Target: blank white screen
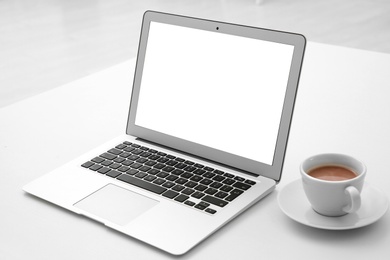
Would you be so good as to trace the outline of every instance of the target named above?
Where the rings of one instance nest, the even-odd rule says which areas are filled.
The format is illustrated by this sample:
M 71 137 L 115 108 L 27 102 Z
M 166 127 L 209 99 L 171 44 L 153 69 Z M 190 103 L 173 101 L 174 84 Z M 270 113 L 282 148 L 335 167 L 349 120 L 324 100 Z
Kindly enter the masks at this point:
M 272 164 L 293 52 L 294 46 L 219 33 L 152 22 L 151 21 L 136 116 L 136 125 L 237 155 L 271 165 Z

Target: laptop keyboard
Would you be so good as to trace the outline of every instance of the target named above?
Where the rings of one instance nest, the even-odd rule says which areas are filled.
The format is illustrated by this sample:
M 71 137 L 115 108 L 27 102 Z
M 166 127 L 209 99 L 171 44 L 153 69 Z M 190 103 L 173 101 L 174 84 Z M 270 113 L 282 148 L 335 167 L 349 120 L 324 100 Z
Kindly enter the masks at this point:
M 215 214 L 219 209 L 224 207 L 253 186 L 256 182 L 210 167 L 203 165 L 140 145 L 126 141 L 83 164 L 81 166 L 96 172 L 152 192 L 186 205 L 206 212 L 210 214 Z

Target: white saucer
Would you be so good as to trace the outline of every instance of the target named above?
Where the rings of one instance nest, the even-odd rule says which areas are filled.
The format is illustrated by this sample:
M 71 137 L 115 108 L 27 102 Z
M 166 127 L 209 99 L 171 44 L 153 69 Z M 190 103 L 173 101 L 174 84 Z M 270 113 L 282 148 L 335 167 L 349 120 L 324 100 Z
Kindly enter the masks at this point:
M 388 200 L 386 196 L 383 192 L 367 183 L 366 182 L 362 191 L 362 207 L 355 213 L 349 214 L 339 217 L 328 217 L 320 215 L 313 210 L 307 199 L 302 186 L 301 180 L 299 179 L 285 186 L 278 194 L 278 202 L 281 209 L 288 217 L 302 224 L 316 228 L 332 230 L 345 230 L 358 228 L 372 224 L 381 218 L 386 212 L 388 208 Z

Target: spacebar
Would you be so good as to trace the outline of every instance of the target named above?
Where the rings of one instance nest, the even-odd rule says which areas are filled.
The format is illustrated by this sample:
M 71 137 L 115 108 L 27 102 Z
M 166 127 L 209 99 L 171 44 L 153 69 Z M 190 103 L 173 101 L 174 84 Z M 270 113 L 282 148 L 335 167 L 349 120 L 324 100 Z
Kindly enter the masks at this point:
M 121 174 L 117 179 L 136 186 L 147 190 L 155 193 L 160 194 L 167 190 L 167 189 L 148 182 L 142 180 L 128 175 L 126 174 Z

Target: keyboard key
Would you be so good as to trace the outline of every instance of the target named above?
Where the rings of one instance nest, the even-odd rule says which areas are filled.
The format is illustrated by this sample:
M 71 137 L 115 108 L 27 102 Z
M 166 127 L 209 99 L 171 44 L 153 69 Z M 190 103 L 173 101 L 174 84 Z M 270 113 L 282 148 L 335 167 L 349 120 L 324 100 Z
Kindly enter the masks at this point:
M 185 184 L 188 180 L 184 178 L 180 178 L 175 181 L 177 184 L 181 184 L 181 185 Z
M 137 150 L 133 150 L 131 153 L 135 155 L 139 155 L 143 153 L 144 151 L 140 149 L 135 149 Z
M 211 195 L 215 194 L 218 190 L 214 188 L 209 188 L 205 190 L 205 193 Z
M 201 192 L 197 191 L 195 192 L 191 195 L 191 196 L 198 199 L 202 198 L 205 194 Z
M 204 174 L 203 173 L 203 177 L 208 178 L 213 178 L 216 174 L 215 173 L 207 172 Z
M 121 174 L 117 179 L 136 186 L 147 190 L 158 194 L 161 194 L 167 190 L 166 188 L 161 187 L 154 184 L 131 176 L 126 174 Z
M 189 179 L 190 178 L 194 175 L 193 174 L 188 172 L 184 172 L 181 176 L 183 178 Z
M 124 152 L 122 152 L 122 151 L 115 148 L 113 148 L 109 150 L 108 153 L 115 154 L 113 155 L 118 155 Z
M 135 161 L 139 159 L 140 157 L 136 155 L 132 155 L 128 157 L 127 160 L 130 160 Z
M 143 166 L 141 165 L 143 164 L 137 163 L 133 163 L 133 164 L 129 166 L 132 168 L 137 169 Z
M 196 167 L 190 166 L 188 166 L 184 168 L 185 171 L 192 172 L 196 170 Z
M 244 190 L 248 190 L 251 186 L 247 184 L 239 182 L 235 182 L 237 183 L 233 184 L 233 187 L 238 188 Z
M 210 203 L 217 206 L 222 207 L 226 206 L 229 203 L 225 201 L 215 197 L 208 195 L 207 195 L 201 199 L 204 201 Z
M 210 206 L 210 204 L 203 201 L 202 201 L 197 205 L 200 205 L 206 208 L 206 207 Z
M 109 153 L 104 153 L 100 155 L 100 157 L 110 160 L 112 160 L 116 158 L 117 156 L 114 155 Z
M 171 173 L 175 175 L 182 175 L 180 174 L 184 173 L 184 171 L 179 169 L 176 169 L 171 172 Z
M 162 171 L 168 172 L 172 172 L 175 168 L 171 166 L 167 166 L 163 168 Z
M 245 179 L 241 177 L 237 176 L 235 177 L 234 178 L 234 179 L 241 182 L 245 181 Z
M 225 173 L 223 176 L 230 178 L 236 177 L 234 175 L 229 173 Z
M 118 168 L 118 171 L 125 172 L 130 169 L 130 168 L 126 166 L 122 166 Z
M 212 179 L 218 182 L 220 182 L 224 180 L 226 178 L 219 175 L 216 176 Z
M 220 175 L 225 173 L 224 172 L 220 170 L 216 170 L 218 169 L 214 170 L 214 174 L 215 173 Z
M 169 159 L 164 157 L 157 160 L 157 161 L 161 163 L 167 163 L 165 162 L 169 161 Z
M 139 148 L 145 151 L 148 151 L 150 149 L 147 147 L 143 146 L 141 147 Z
M 235 181 L 232 179 L 228 178 L 226 179 L 221 183 L 223 183 L 228 185 L 232 185 Z
M 225 200 L 229 201 L 229 202 L 234 200 L 235 199 L 240 195 L 244 192 L 243 191 L 238 189 L 234 189 L 234 190 L 230 192 L 229 196 L 226 197 Z
M 225 185 L 221 188 L 220 189 L 220 190 L 226 192 L 230 192 L 233 188 L 231 186 Z
M 174 185 L 176 186 L 172 187 L 172 190 L 176 191 L 180 191 L 184 189 L 185 187 L 181 185 Z
M 126 152 L 131 152 L 135 150 L 137 148 L 129 147 L 126 147 L 126 148 L 122 150 Z
M 150 169 L 148 172 L 149 174 L 156 175 L 159 173 L 160 173 L 160 171 L 155 169 Z
M 178 164 L 178 162 L 174 160 L 169 160 L 171 161 L 166 162 L 166 165 L 170 166 L 174 166 L 174 165 Z
M 123 144 L 120 144 L 115 147 L 115 148 L 119 149 L 123 149 L 127 147 L 127 146 Z
M 114 162 L 110 160 L 106 160 L 101 163 L 101 164 L 105 166 L 108 166 L 112 164 Z
M 130 156 L 131 154 L 127 152 L 124 152 L 118 155 L 121 157 L 126 158 Z
M 198 170 L 193 171 L 194 174 L 201 175 L 205 173 L 206 173 L 206 171 L 201 169 L 196 169 Z
M 251 180 L 245 180 L 245 183 L 251 185 L 257 184 L 256 183 L 256 182 Z
M 183 202 L 189 198 L 190 197 L 182 194 L 181 194 L 174 199 L 174 200 L 179 202 Z
M 217 211 L 213 209 L 209 208 L 208 208 L 204 211 L 211 214 L 215 214 Z
M 219 182 L 213 182 L 210 186 L 210 187 L 218 189 L 219 188 L 222 186 L 223 186 L 223 184 Z
M 161 157 L 157 155 L 152 155 L 148 158 L 151 160 L 155 160 L 154 161 L 159 159 Z
M 87 162 L 81 165 L 82 167 L 87 168 L 92 167 L 90 166 L 94 165 L 94 163 L 90 161 Z
M 138 169 L 141 171 L 146 172 L 150 170 L 152 168 L 148 166 L 143 166 Z
M 95 171 L 96 171 L 103 167 L 103 166 L 96 164 L 92 166 L 88 169 Z
M 109 166 L 109 167 L 113 169 L 117 169 L 122 166 L 120 165 L 122 164 L 117 163 L 114 163 Z
M 188 182 L 183 186 L 185 186 L 190 188 L 194 188 L 197 184 L 197 182 L 192 181 L 190 181 Z
M 121 163 L 126 160 L 123 158 L 118 157 L 113 160 L 113 161 L 117 163 Z
M 179 193 L 171 190 L 168 190 L 162 194 L 162 196 L 167 197 L 171 199 L 177 196 Z
M 220 191 L 221 192 L 216 193 L 215 196 L 219 198 L 223 198 L 227 196 L 228 194 L 228 193 Z
M 225 200 L 230 202 L 237 198 L 239 195 L 235 195 L 231 194 L 225 198 Z
M 138 173 L 139 171 L 135 169 L 131 169 L 125 172 L 130 175 L 134 175 Z
M 140 156 L 146 158 L 152 155 L 152 154 L 148 152 L 144 152 L 140 154 Z
M 198 204 L 194 206 L 196 207 L 195 208 L 199 209 L 200 210 L 205 210 L 203 209 L 207 208 L 202 205 Z
M 197 175 L 194 176 L 190 178 L 192 179 L 189 180 L 196 182 L 198 182 L 202 180 L 203 178 Z
M 169 176 L 165 178 L 170 181 L 174 181 L 179 178 L 177 177 L 179 176 L 174 175 L 169 175 Z
M 121 173 L 117 171 L 113 170 L 110 170 L 106 175 L 110 177 L 115 178 L 119 176 L 120 174 L 121 176 Z
M 154 161 L 150 160 L 146 162 L 145 165 L 149 166 L 153 166 L 157 163 Z
M 175 168 L 182 169 L 184 169 L 187 165 L 183 163 L 178 163 L 180 164 L 175 165 Z
M 161 163 L 159 163 L 155 165 L 154 168 L 159 169 L 161 169 L 165 167 L 165 164 Z
M 140 163 L 144 164 L 143 163 L 147 162 L 147 159 L 145 158 L 140 158 L 136 160 L 136 162 Z
M 104 174 L 105 174 L 111 170 L 111 169 L 104 167 L 100 169 L 99 168 L 98 172 Z
M 146 175 L 147 177 L 147 174 L 143 172 L 139 172 L 134 176 L 141 179 L 145 177 Z
M 158 177 L 163 178 L 167 177 L 169 174 L 165 172 L 161 172 L 157 174 Z
M 166 182 L 161 186 L 168 188 L 171 188 L 176 185 L 172 182 L 168 181 Z
M 203 191 L 207 189 L 207 186 L 200 184 L 198 185 L 193 189 L 200 191 Z
M 183 194 L 190 195 L 194 192 L 196 191 L 194 190 L 189 188 L 185 188 L 182 192 Z
M 197 203 L 195 203 L 191 201 L 188 200 L 183 203 L 189 206 L 193 206 Z
M 166 182 L 166 180 L 159 178 L 157 179 L 152 183 L 154 183 L 160 185 Z
M 157 177 L 152 175 L 149 175 L 145 177 L 144 180 L 151 182 L 155 180 Z
M 204 185 L 208 185 L 212 183 L 213 181 L 209 179 L 204 179 L 201 181 L 199 182 Z
M 235 189 L 229 193 L 232 194 L 240 195 L 245 192 L 243 191 L 238 189 Z
M 105 160 L 99 157 L 96 157 L 90 161 L 98 163 L 100 163 L 104 161 Z

